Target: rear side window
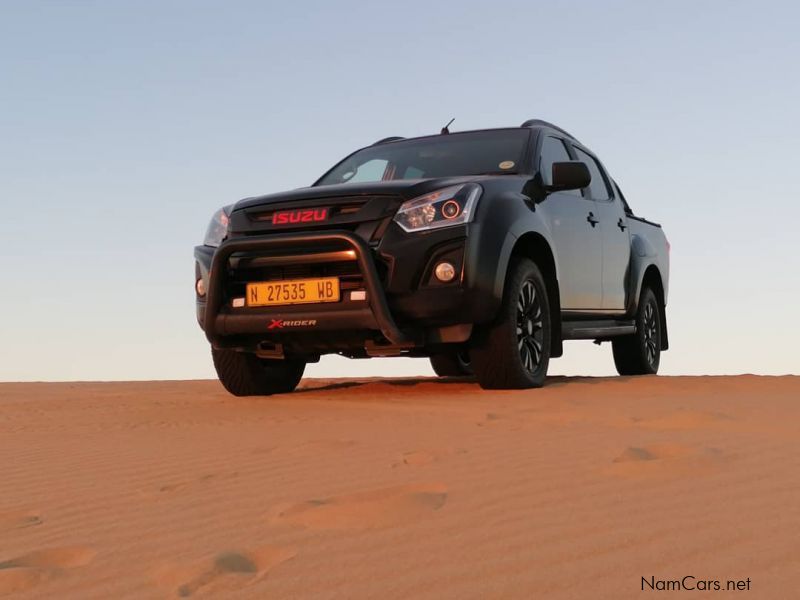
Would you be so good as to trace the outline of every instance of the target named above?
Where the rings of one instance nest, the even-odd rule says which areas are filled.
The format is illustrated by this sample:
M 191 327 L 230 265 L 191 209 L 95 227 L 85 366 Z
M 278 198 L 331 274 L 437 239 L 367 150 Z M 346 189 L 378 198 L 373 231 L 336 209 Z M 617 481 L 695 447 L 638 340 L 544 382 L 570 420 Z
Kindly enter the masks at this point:
M 558 162 L 566 162 L 572 160 L 563 141 L 557 137 L 547 136 L 543 142 L 540 159 L 539 168 L 545 185 L 550 185 L 552 182 L 552 164 Z M 569 190 L 567 193 L 581 196 L 580 190 Z
M 609 200 L 611 196 L 606 179 L 596 159 L 579 148 L 575 148 L 578 159 L 586 164 L 591 174 L 591 182 L 588 188 L 590 197 L 596 200 Z

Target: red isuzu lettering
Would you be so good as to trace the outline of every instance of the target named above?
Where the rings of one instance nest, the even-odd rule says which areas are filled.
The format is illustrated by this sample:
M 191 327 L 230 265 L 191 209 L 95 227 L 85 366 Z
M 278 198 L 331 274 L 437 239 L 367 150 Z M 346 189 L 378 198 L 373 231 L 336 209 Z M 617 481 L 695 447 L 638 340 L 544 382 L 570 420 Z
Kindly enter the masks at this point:
M 322 208 L 320 209 L 306 209 L 290 211 L 281 211 L 273 213 L 272 221 L 273 225 L 279 225 L 303 223 L 320 222 L 325 221 L 328 217 L 328 208 Z

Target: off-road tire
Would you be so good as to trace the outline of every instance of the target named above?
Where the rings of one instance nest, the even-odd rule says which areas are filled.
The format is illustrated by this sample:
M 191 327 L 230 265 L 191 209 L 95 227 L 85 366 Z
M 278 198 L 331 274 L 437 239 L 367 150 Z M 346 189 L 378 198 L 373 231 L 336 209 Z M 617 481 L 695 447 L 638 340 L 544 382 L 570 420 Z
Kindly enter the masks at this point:
M 510 264 L 506 278 L 503 297 L 497 317 L 492 324 L 476 328 L 470 351 L 472 366 L 479 383 L 484 389 L 515 389 L 541 387 L 544 382 L 550 360 L 551 327 L 550 308 L 545 281 L 535 262 L 525 258 L 516 258 Z
M 212 357 L 219 380 L 227 391 L 236 396 L 262 396 L 274 394 L 291 392 L 295 389 L 302 377 L 305 367 L 305 361 L 289 360 L 260 359 L 253 354 L 224 349 L 212 349 Z
M 464 351 L 454 351 L 454 352 L 434 354 L 430 358 L 430 362 L 433 369 L 437 376 L 444 377 L 448 377 L 469 376 L 473 374 L 471 363 L 468 353 Z
M 636 333 L 631 335 L 618 337 L 612 340 L 613 355 L 616 368 L 620 375 L 638 375 L 657 374 L 660 362 L 661 344 L 661 305 L 655 293 L 649 288 L 645 287 L 641 293 L 635 321 L 636 325 Z

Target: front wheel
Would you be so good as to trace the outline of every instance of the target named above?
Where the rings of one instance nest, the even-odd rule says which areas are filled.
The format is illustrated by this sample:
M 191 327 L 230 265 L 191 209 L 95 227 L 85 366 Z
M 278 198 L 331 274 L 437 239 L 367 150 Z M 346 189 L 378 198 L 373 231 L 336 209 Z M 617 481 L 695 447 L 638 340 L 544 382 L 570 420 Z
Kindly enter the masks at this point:
M 212 349 L 212 358 L 220 381 L 227 391 L 236 396 L 248 396 L 269 395 L 279 393 L 287 393 L 294 390 L 302 377 L 305 367 L 305 361 L 291 360 L 260 359 L 253 354 L 224 349 Z
M 636 327 L 636 333 L 626 336 L 619 337 L 612 340 L 613 355 L 616 368 L 620 375 L 639 375 L 656 374 L 660 365 L 661 342 L 661 307 L 655 294 L 650 288 L 644 288 L 642 291 L 635 321 Z
M 550 307 L 544 278 L 535 263 L 528 259 L 520 258 L 511 263 L 507 276 L 502 303 L 494 323 L 477 329 L 470 350 L 473 369 L 482 388 L 489 389 L 518 389 L 542 386 L 547 372 L 550 356 L 551 328 Z

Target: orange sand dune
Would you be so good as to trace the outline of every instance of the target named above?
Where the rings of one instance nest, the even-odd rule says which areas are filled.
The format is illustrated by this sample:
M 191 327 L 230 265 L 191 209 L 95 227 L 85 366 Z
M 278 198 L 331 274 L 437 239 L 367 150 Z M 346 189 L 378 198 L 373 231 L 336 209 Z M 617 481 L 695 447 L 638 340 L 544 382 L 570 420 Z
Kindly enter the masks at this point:
M 422 379 L 380 380 L 307 380 L 295 395 L 241 400 L 227 395 L 216 382 L 0 384 L 0 596 L 80 599 L 202 597 L 265 598 L 480 598 L 616 599 L 670 596 L 642 588 L 642 577 L 656 582 L 683 579 L 749 582 L 750 592 L 679 592 L 678 597 L 798 598 L 800 583 L 800 377 L 552 378 L 542 391 L 484 392 L 472 382 Z

